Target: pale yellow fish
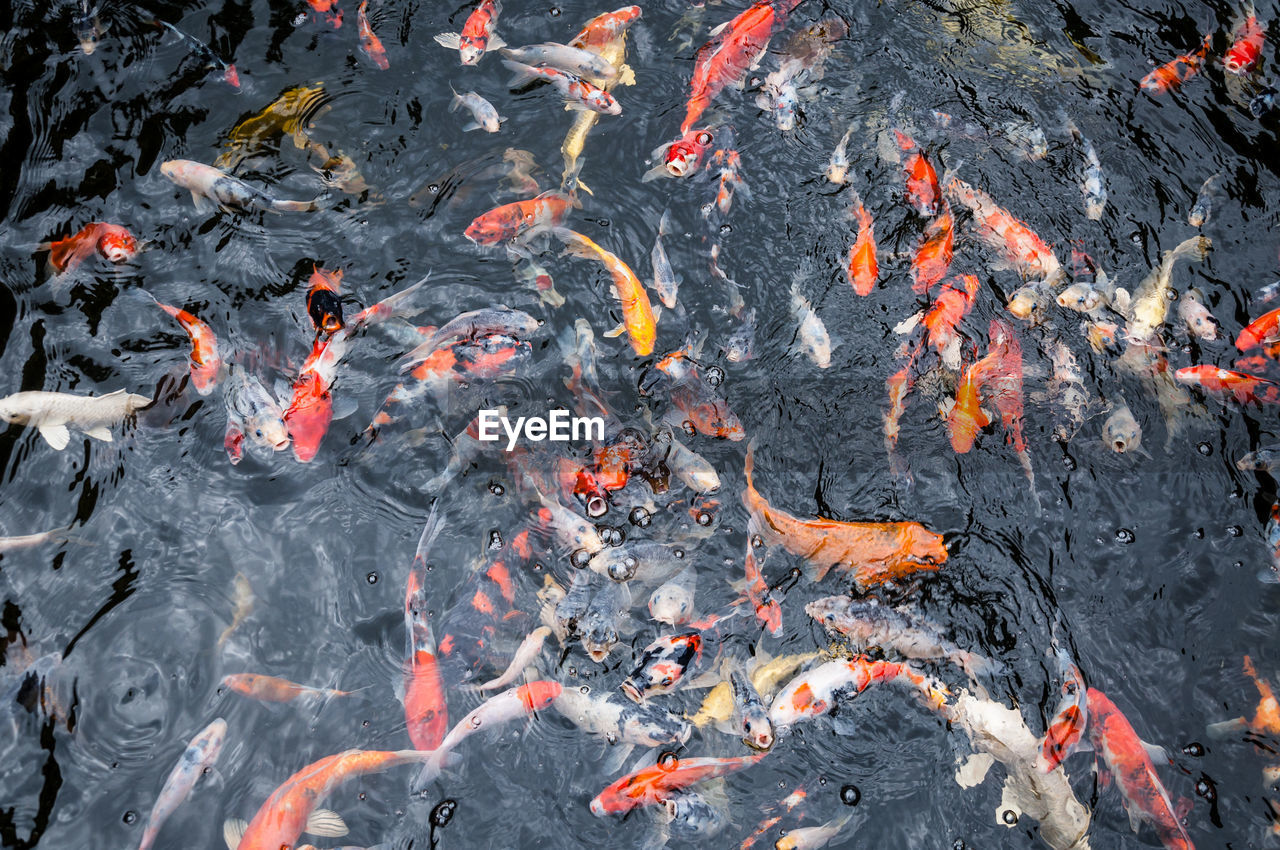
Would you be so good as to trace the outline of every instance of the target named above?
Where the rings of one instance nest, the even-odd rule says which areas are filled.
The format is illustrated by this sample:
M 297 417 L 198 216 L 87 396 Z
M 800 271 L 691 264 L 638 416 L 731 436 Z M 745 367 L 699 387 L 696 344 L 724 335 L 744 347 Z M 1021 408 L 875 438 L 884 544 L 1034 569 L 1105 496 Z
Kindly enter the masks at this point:
M 237 573 L 234 582 L 233 613 L 232 621 L 229 625 L 221 634 L 217 642 L 218 649 L 222 647 L 230 636 L 243 622 L 253 610 L 255 599 L 252 588 L 247 579 L 242 573 Z
M 565 165 L 562 180 L 562 191 L 568 191 L 574 187 L 570 184 L 576 181 L 578 186 L 590 194 L 591 190 L 577 180 L 577 173 L 580 166 L 578 161 L 584 147 L 587 136 L 600 118 L 598 113 L 588 111 L 576 113 L 576 117 L 561 146 L 561 150 Z M 597 51 L 607 62 L 621 69 L 617 80 L 606 82 L 599 87 L 610 92 L 616 84 L 635 85 L 635 77 L 631 68 L 624 64 L 626 51 L 626 32 Z

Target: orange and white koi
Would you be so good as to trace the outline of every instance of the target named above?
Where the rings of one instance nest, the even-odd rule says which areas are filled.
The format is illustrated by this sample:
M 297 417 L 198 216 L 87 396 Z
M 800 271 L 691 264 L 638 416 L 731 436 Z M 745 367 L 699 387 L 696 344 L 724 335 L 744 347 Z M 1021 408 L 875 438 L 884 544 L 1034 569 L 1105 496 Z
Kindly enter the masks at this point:
M 905 155 L 903 166 L 905 174 L 905 200 L 920 216 L 931 217 L 938 215 L 942 197 L 936 172 L 921 149 L 913 139 L 899 130 L 894 130 L 897 143 Z
M 609 92 L 578 76 L 556 68 L 544 66 L 535 67 L 506 58 L 502 64 L 515 73 L 508 84 L 511 89 L 539 79 L 549 82 L 566 99 L 566 108 L 572 110 L 585 110 L 615 116 L 621 114 L 622 107 Z
M 533 236 L 561 225 L 571 209 L 581 205 L 573 196 L 549 190 L 531 199 L 509 203 L 495 208 L 475 218 L 463 233 L 465 237 L 476 244 L 493 245 Z
M 953 449 L 958 454 L 965 454 L 972 448 L 978 432 L 990 424 L 990 418 L 981 406 L 981 385 L 997 356 L 992 352 L 965 368 L 958 384 L 954 403 L 947 417 L 948 432 Z
M 416 750 L 431 751 L 440 746 L 448 728 L 448 709 L 445 687 L 437 660 L 436 644 L 430 622 L 430 607 L 425 585 L 429 552 L 443 525 L 438 503 L 433 503 L 432 509 L 419 540 L 406 584 L 405 615 L 407 654 L 404 681 L 404 703 L 407 732 Z
M 299 698 L 329 698 L 350 695 L 354 692 L 325 688 L 315 688 L 302 685 L 277 677 L 254 674 L 229 674 L 222 679 L 222 686 L 248 697 L 266 702 L 291 702 Z
M 1058 646 L 1056 650 L 1061 681 L 1061 698 L 1047 727 L 1037 765 L 1041 772 L 1047 773 L 1055 769 L 1070 755 L 1078 749 L 1088 725 L 1088 711 L 1087 688 L 1079 669 L 1069 655 Z
M 1243 24 L 1236 30 L 1233 44 L 1223 58 L 1223 68 L 1228 73 L 1242 76 L 1249 73 L 1259 60 L 1265 40 L 1266 26 L 1260 25 L 1254 14 L 1249 14 Z
M 1175 812 L 1167 791 L 1155 771 L 1152 754 L 1162 759 L 1167 758 L 1162 751 L 1141 741 L 1128 720 L 1104 693 L 1094 688 L 1088 688 L 1087 697 L 1091 740 L 1115 778 L 1117 786 L 1123 795 L 1131 821 L 1135 825 L 1145 820 L 1154 827 L 1160 840 L 1168 850 L 1193 850 L 1193 844 Z
M 965 206 L 972 212 L 979 239 L 993 249 L 999 251 L 1007 262 L 1023 277 L 1044 280 L 1055 279 L 1063 273 L 1059 261 L 1046 243 L 1026 225 L 997 204 L 989 195 L 954 177 L 947 182 L 945 190 L 952 200 Z
M 208 395 L 214 388 L 222 374 L 223 366 L 219 353 L 216 335 L 210 326 L 188 311 L 155 301 L 156 305 L 166 312 L 180 324 L 189 336 L 192 348 L 190 356 L 190 372 L 193 385 L 200 395 Z
M 74 270 L 95 252 L 113 264 L 120 264 L 130 261 L 136 256 L 139 249 L 137 241 L 127 228 L 120 225 L 98 222 L 90 222 L 74 235 L 40 245 L 40 250 L 47 250 L 49 254 L 47 263 L 50 274 L 56 276 Z
M 306 0 L 312 10 L 324 16 L 327 21 L 336 29 L 340 28 L 342 23 L 342 11 L 337 5 L 337 0 Z
M 664 755 L 658 764 L 640 769 L 617 780 L 599 793 L 590 803 L 590 811 L 598 817 L 615 814 L 624 814 L 636 808 L 664 803 L 672 793 L 701 782 L 720 777 L 753 765 L 767 754 L 758 753 L 747 756 L 728 758 L 704 758 L 678 759 L 671 755 Z
M 381 41 L 374 32 L 367 17 L 368 0 L 362 0 L 358 9 L 358 27 L 361 50 L 381 69 L 386 71 L 389 67 L 389 61 L 384 47 Z
M 1252 679 L 1259 693 L 1259 702 L 1252 718 L 1243 717 L 1208 725 L 1207 730 L 1212 737 L 1220 738 L 1241 733 L 1246 731 L 1257 735 L 1280 736 L 1280 703 L 1277 699 L 1269 682 L 1259 676 L 1250 656 L 1246 654 L 1243 659 L 1243 672 Z M 1277 507 L 1273 507 L 1273 521 L 1277 512 Z
M 912 261 L 911 272 L 914 292 L 921 294 L 927 293 L 932 286 L 943 279 L 950 267 L 953 254 L 954 234 L 954 221 L 949 207 L 944 201 L 940 214 L 928 224 L 921 242 Z
M 932 303 L 921 319 L 926 329 L 926 343 L 936 351 L 947 368 L 958 369 L 961 363 L 960 348 L 961 337 L 957 327 L 974 305 L 980 286 L 978 277 L 966 274 L 953 278 L 939 287 Z
M 1242 372 L 1223 369 L 1208 364 L 1179 368 L 1175 373 L 1176 380 L 1185 385 L 1198 386 L 1208 392 L 1221 396 L 1232 396 L 1240 404 L 1257 403 L 1280 403 L 1280 387 L 1272 380 L 1261 378 Z
M 714 136 L 710 130 L 703 128 L 693 128 L 683 133 L 679 139 L 659 146 L 650 156 L 650 161 L 659 161 L 643 175 L 642 182 L 648 182 L 660 176 L 669 176 L 678 178 L 690 176 L 700 169 L 703 161 L 714 140 Z
M 820 581 L 832 567 L 853 572 L 856 583 L 864 589 L 921 572 L 939 571 L 947 559 L 947 551 L 941 536 L 914 522 L 843 522 L 826 519 L 802 520 L 770 505 L 753 485 L 754 448 L 749 446 L 745 465 L 746 487 L 742 500 L 757 523 L 766 542 L 782 545 L 787 551 L 806 559 L 808 570 L 815 581 Z
M 493 32 L 494 27 L 501 10 L 501 3 L 496 0 L 482 0 L 478 7 L 471 13 L 464 25 L 462 33 L 442 33 L 435 36 L 435 41 L 445 48 L 459 50 L 461 65 L 475 65 L 485 53 L 495 51 L 506 46 L 505 42 Z
M 340 330 L 326 340 L 316 340 L 309 356 L 292 388 L 290 401 L 283 414 L 283 420 L 288 430 L 294 455 L 299 462 L 308 463 L 315 457 L 334 416 L 332 396 L 330 390 L 335 379 L 337 366 L 349 346 L 349 338 L 345 330 Z
M 609 272 L 613 281 L 615 294 L 621 306 L 624 324 L 634 352 L 640 356 L 647 356 L 653 352 L 656 335 L 656 321 L 649 297 L 642 283 L 626 263 L 582 234 L 563 228 L 556 228 L 555 235 L 566 244 L 566 253 L 573 256 L 599 261 Z
M 872 217 L 863 204 L 861 198 L 855 194 L 851 213 L 858 223 L 858 232 L 854 243 L 849 250 L 847 266 L 847 275 L 850 283 L 856 293 L 861 296 L 869 295 L 873 290 L 878 279 L 879 270 L 876 253 L 876 247 Z
M 629 28 L 643 14 L 639 5 L 630 5 L 608 13 L 601 14 L 590 20 L 578 34 L 569 42 L 570 46 L 594 51 L 599 51 L 611 44 L 626 33 Z
M 906 664 L 870 659 L 864 656 L 858 656 L 850 660 L 836 660 L 824 663 L 795 677 L 774 696 L 769 711 L 770 720 L 775 727 L 786 727 L 802 721 L 814 719 L 831 711 L 839 700 L 856 697 L 873 684 L 902 679 L 917 688 L 928 688 L 928 677 Z
M 1212 34 L 1207 34 L 1198 50 L 1181 55 L 1158 67 L 1143 77 L 1139 84 L 1139 88 L 1153 94 L 1164 94 L 1179 87 L 1197 73 L 1202 66 L 1212 41 Z
M 775 850 L 815 850 L 825 847 L 845 829 L 853 817 L 853 812 L 848 812 L 830 820 L 822 825 L 789 830 L 774 843 Z

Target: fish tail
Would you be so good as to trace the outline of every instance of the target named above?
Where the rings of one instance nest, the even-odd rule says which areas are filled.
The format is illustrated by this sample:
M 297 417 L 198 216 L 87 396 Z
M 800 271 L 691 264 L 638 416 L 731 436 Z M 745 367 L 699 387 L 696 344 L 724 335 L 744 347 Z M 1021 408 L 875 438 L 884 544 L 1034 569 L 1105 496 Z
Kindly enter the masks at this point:
M 320 196 L 310 201 L 281 200 L 277 199 L 271 202 L 271 207 L 274 211 L 281 212 L 310 212 L 319 209 L 320 203 L 324 196 Z
M 509 59 L 504 59 L 502 64 L 514 72 L 512 77 L 508 83 L 508 88 L 518 88 L 542 77 L 535 68 L 526 64 Z
M 1244 717 L 1239 717 L 1231 720 L 1210 724 L 1206 728 L 1207 733 L 1211 738 L 1220 739 L 1228 738 L 1245 732 L 1248 728 L 1247 721 Z

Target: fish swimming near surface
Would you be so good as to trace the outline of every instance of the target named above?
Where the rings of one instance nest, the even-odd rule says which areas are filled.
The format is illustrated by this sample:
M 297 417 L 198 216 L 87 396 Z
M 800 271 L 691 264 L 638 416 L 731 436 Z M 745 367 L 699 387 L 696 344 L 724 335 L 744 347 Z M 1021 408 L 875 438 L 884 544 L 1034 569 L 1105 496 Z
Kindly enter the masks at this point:
M 301 201 L 279 199 L 229 174 L 211 166 L 188 160 L 168 160 L 160 165 L 161 173 L 177 185 L 190 191 L 198 209 L 205 199 L 213 201 L 219 209 L 228 212 L 248 213 L 259 210 L 279 213 L 313 211 L 319 209 L 320 199 Z
M 1260 59 L 1266 36 L 1266 27 L 1258 22 L 1255 14 L 1250 13 L 1235 33 L 1232 45 L 1223 57 L 1223 68 L 1227 73 L 1239 76 L 1244 76 L 1251 72 Z
M 442 33 L 435 36 L 435 41 L 448 49 L 458 49 L 460 56 L 461 65 L 475 65 L 486 52 L 493 52 L 506 46 L 505 42 L 493 32 L 501 9 L 501 3 L 496 0 L 483 0 L 466 20 L 461 34 L 455 33 Z
M 223 373 L 223 363 L 220 356 L 216 334 L 210 326 L 188 311 L 155 301 L 156 305 L 180 324 L 189 336 L 192 348 L 190 356 L 190 371 L 192 384 L 200 395 L 207 395 L 212 392 Z
M 1151 71 L 1139 82 L 1140 89 L 1155 95 L 1163 94 L 1176 89 L 1199 72 L 1204 63 L 1208 51 L 1212 43 L 1212 33 L 1205 35 L 1200 47 L 1196 50 L 1180 55 Z
M 873 220 L 859 197 L 855 193 L 851 212 L 858 225 L 858 229 L 855 241 L 848 251 L 847 273 L 849 281 L 856 293 L 861 296 L 869 295 L 873 291 L 879 276 Z
M 102 396 L 91 397 L 58 392 L 26 391 L 0 398 L 0 420 L 12 424 L 25 425 L 36 428 L 43 439 L 56 450 L 64 450 L 70 442 L 69 427 L 73 427 L 94 439 L 109 442 L 113 441 L 112 427 L 133 416 L 137 411 L 151 403 L 151 399 L 142 395 L 129 393 L 122 389 Z
M 389 66 L 389 61 L 384 47 L 381 41 L 373 30 L 367 16 L 368 0 L 362 0 L 358 8 L 358 15 L 357 19 L 361 50 L 382 70 L 387 70 Z
M 599 261 L 610 274 L 614 285 L 614 293 L 621 306 L 624 325 L 634 352 L 639 356 L 647 356 L 653 352 L 656 335 L 656 318 L 648 295 L 642 283 L 627 264 L 619 258 L 582 234 L 559 227 L 554 233 L 566 246 L 566 252 L 573 256 Z
M 508 59 L 502 63 L 515 73 L 507 85 L 512 89 L 533 81 L 542 80 L 550 83 L 566 99 L 566 108 L 573 110 L 587 110 L 606 115 L 621 115 L 622 105 L 606 90 L 596 86 L 587 80 L 565 71 L 545 66 L 530 66 Z
M 217 718 L 193 738 L 166 779 L 147 822 L 138 850 L 148 850 L 153 846 L 161 828 L 169 817 L 191 794 L 197 781 L 215 764 L 220 753 L 227 731 L 226 721 L 221 718 Z
M 103 222 L 90 222 L 74 235 L 40 245 L 40 249 L 49 251 L 47 266 L 50 274 L 55 276 L 73 271 L 95 253 L 114 264 L 122 264 L 135 258 L 140 249 L 137 240 L 125 226 Z
M 666 756 L 655 765 L 642 768 L 620 778 L 600 792 L 589 804 L 590 811 L 598 817 L 616 814 L 624 814 L 636 808 L 661 804 L 675 791 L 749 767 L 759 762 L 766 754 L 758 753 L 746 756 L 722 758 L 678 758 Z
M 455 92 L 449 108 L 450 113 L 464 107 L 472 114 L 472 120 L 463 125 L 463 131 L 482 129 L 489 133 L 499 132 L 501 123 L 507 119 L 499 115 L 497 109 L 485 98 L 473 91 L 462 94 Z
M 548 66 L 595 82 L 614 82 L 621 76 L 622 70 L 599 53 L 582 47 L 551 42 L 514 47 L 501 50 L 504 56 L 526 66 Z
M 442 528 L 444 520 L 437 503 L 433 503 L 432 509 L 419 540 L 406 584 L 404 607 L 406 635 L 406 655 L 403 700 L 407 732 L 416 750 L 431 751 L 439 746 L 448 729 L 448 711 L 446 690 L 437 657 L 437 647 L 430 621 L 431 601 L 426 589 L 428 558 L 434 542 Z

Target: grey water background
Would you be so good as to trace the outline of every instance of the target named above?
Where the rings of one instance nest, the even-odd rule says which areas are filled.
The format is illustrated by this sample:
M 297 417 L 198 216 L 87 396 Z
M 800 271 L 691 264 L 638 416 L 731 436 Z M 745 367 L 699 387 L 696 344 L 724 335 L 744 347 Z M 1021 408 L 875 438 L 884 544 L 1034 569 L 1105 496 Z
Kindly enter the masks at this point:
M 74 730 L 15 711 L 0 761 L 0 847 L 127 847 L 135 844 L 162 782 L 189 739 L 216 715 L 231 727 L 218 767 L 163 830 L 159 847 L 220 847 L 223 819 L 250 816 L 278 784 L 304 764 L 347 748 L 408 747 L 395 691 L 403 655 L 402 586 L 431 499 L 421 486 L 447 462 L 447 442 L 484 403 L 571 406 L 555 335 L 584 315 L 599 335 L 620 319 L 606 278 L 588 263 L 544 257 L 568 303 L 550 310 L 512 279 L 509 260 L 461 238 L 470 218 L 510 198 L 485 171 L 511 146 L 533 152 L 544 187 L 559 185 L 560 143 L 571 119 L 547 89 L 512 93 L 496 56 L 465 69 L 430 36 L 460 28 L 470 8 L 388 0 L 370 7 L 392 67 L 381 72 L 358 51 L 353 3 L 337 31 L 296 3 L 104 4 L 105 36 L 94 56 L 79 53 L 72 25 L 78 4 L 14 2 L 0 11 L 0 251 L 3 390 L 153 391 L 186 368 L 187 338 L 131 290 L 197 309 L 229 353 L 271 382 L 288 379 L 307 353 L 312 333 L 302 304 L 311 261 L 345 269 L 344 294 L 366 305 L 432 272 L 422 324 L 496 302 L 528 309 L 548 323 L 521 378 L 459 394 L 453 410 L 425 402 L 374 446 L 355 440 L 396 380 L 394 339 L 371 332 L 351 352 L 333 392 L 360 402 L 356 414 L 334 423 L 315 463 L 300 465 L 287 453 L 230 467 L 223 452 L 221 398 L 171 392 L 114 444 L 75 440 L 62 454 L 16 426 L 0 434 L 0 520 L 7 535 L 71 525 L 74 541 L 4 555 L 0 567 L 4 631 L 23 635 L 33 656 L 62 651 L 76 693 Z M 1207 741 L 1205 724 L 1250 712 L 1257 696 L 1239 666 L 1249 652 L 1265 676 L 1280 670 L 1274 614 L 1280 590 L 1254 578 L 1269 561 L 1262 528 L 1277 482 L 1233 467 L 1236 457 L 1276 438 L 1275 410 L 1214 404 L 1168 444 L 1155 398 L 1125 384 L 1150 455 L 1114 456 L 1091 420 L 1065 451 L 1052 440 L 1049 405 L 1029 396 L 1026 423 L 1040 507 L 998 432 L 958 457 L 923 396 L 908 409 L 901 442 L 916 484 L 891 479 L 879 424 L 900 320 L 917 309 L 904 260 L 885 260 L 877 292 L 857 299 L 843 277 L 849 195 L 819 177 L 832 148 L 852 120 L 853 182 L 874 214 L 882 253 L 910 250 L 920 226 L 900 201 L 901 171 L 875 154 L 892 97 L 932 155 L 1024 219 L 1066 258 L 1077 239 L 1120 284 L 1135 285 L 1165 250 L 1193 233 L 1185 217 L 1204 178 L 1224 172 L 1207 263 L 1177 269 L 1174 285 L 1201 289 L 1230 337 L 1256 312 L 1250 294 L 1276 277 L 1276 119 L 1252 119 L 1241 87 L 1214 66 L 1160 100 L 1137 91 L 1137 79 L 1213 30 L 1220 55 L 1239 11 L 1227 3 L 802 3 L 775 42 L 830 13 L 851 24 L 793 132 L 782 135 L 747 95 L 725 91 L 714 110 L 733 123 L 752 197 L 734 202 L 720 262 L 760 318 L 753 361 L 723 361 L 725 291 L 708 276 L 702 207 L 715 188 L 703 180 L 640 182 L 650 150 L 675 136 L 687 98 L 693 51 L 668 40 L 686 4 L 648 2 L 628 44 L 638 84 L 616 90 L 624 114 L 601 120 L 587 141 L 582 179 L 595 191 L 570 221 L 646 275 L 658 217 L 669 208 L 681 235 L 667 239 L 688 315 L 661 318 L 657 355 L 707 331 L 706 359 L 726 370 L 725 392 L 757 446 L 757 484 L 772 502 L 802 516 L 917 520 L 949 536 L 952 558 L 908 598 L 957 640 L 1008 665 L 992 694 L 1017 703 L 1036 733 L 1056 702 L 1048 635 L 1059 619 L 1089 683 L 1107 691 L 1145 739 L 1169 747 L 1181 769 L 1160 769 L 1172 796 L 1195 799 L 1187 829 L 1198 847 L 1263 846 L 1270 823 L 1259 772 L 1268 759 L 1248 743 Z M 825 721 L 798 726 L 761 765 L 727 780 L 729 828 L 703 845 L 735 847 L 771 803 L 808 781 L 807 826 L 843 813 L 842 785 L 861 790 L 857 817 L 834 846 L 1031 846 L 1034 825 L 997 825 L 1000 767 L 981 788 L 960 790 L 951 773 L 968 745 L 897 691 L 871 689 L 833 726 Z M 352 826 L 347 843 L 427 847 L 429 807 L 445 796 L 459 802 L 441 847 L 642 846 L 656 830 L 651 814 L 597 820 L 586 803 L 618 774 L 601 772 L 606 746 L 550 712 L 467 741 L 461 762 L 425 800 L 409 800 L 410 767 L 347 783 L 327 800 Z M 289 87 L 322 81 L 335 99 L 313 136 L 352 155 L 374 192 L 308 216 L 242 217 L 201 213 L 157 171 L 165 158 L 213 160 L 229 127 Z M 440 494 L 449 520 L 432 579 L 442 613 L 493 529 L 514 534 L 531 509 L 517 501 L 496 450 Z M 733 598 L 726 581 L 740 577 L 745 515 L 738 498 L 745 444 L 694 439 L 724 480 L 715 532 L 696 550 L 705 609 Z M 92 259 L 66 288 L 47 281 L 36 245 L 97 219 L 123 223 L 150 244 L 134 265 L 114 270 Z M 567 39 L 608 5 L 509 2 L 497 29 L 512 44 Z M 253 671 L 360 693 L 316 707 L 265 705 L 218 691 L 222 675 Z M 931 108 L 986 127 L 1031 119 L 1050 135 L 1049 158 L 1030 163 L 1000 140 L 928 131 Z M 623 424 L 642 424 L 641 363 L 622 340 L 598 340 L 604 379 Z M 979 339 L 1015 280 L 959 230 L 954 270 L 979 273 L 985 288 L 966 326 Z M 1076 175 L 1080 158 L 1056 118 L 1063 109 L 1097 146 L 1111 199 L 1101 222 L 1084 219 Z M 787 304 L 794 279 L 840 342 L 825 372 L 791 350 L 796 328 Z M 763 644 L 774 655 L 827 645 L 802 603 L 840 587 L 834 577 L 819 587 L 802 580 L 784 601 L 784 636 Z M 288 142 L 256 172 L 283 197 L 310 197 L 324 188 Z M 628 645 L 600 671 L 581 652 L 543 657 L 548 676 L 614 688 L 630 667 Z M 1113 787 L 1099 796 L 1090 837 L 1095 848 L 1157 844 L 1149 827 L 1133 837 Z M 182 27 L 238 66 L 243 90 L 234 93 L 173 37 L 139 23 L 149 13 Z M 508 120 L 495 136 L 461 132 L 462 117 L 446 114 L 450 86 L 485 94 Z M 256 609 L 220 650 L 237 571 L 254 586 Z M 1088 353 L 1071 316 L 1055 318 L 1096 388 L 1105 360 Z M 1170 354 L 1174 366 L 1233 360 L 1229 339 Z M 741 754 L 737 739 L 706 730 L 690 740 L 687 755 Z M 1050 365 L 1022 327 L 1029 394 L 1042 390 Z M 709 5 L 695 47 L 745 4 Z M 1067 762 L 1082 800 L 1094 789 L 1087 753 Z M 658 516 L 648 536 L 673 533 L 688 517 Z M 767 562 L 771 580 L 795 563 L 779 550 Z M 641 649 L 657 632 L 643 621 L 629 644 Z M 450 717 L 461 717 L 475 699 L 454 692 Z M 679 694 L 668 705 L 695 711 L 699 694 Z M 1203 778 L 1217 790 L 1214 806 L 1193 792 Z

